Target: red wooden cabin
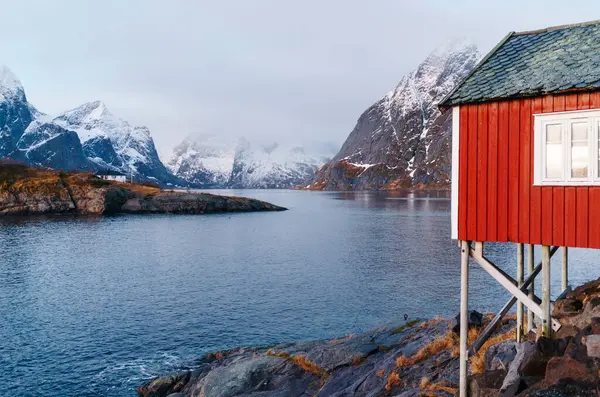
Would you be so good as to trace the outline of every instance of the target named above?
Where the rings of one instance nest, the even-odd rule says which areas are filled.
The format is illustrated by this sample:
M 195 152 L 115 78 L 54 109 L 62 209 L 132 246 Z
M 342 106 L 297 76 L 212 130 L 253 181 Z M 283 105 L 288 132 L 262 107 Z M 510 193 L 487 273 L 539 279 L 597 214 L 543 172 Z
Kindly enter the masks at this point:
M 558 246 L 563 248 L 563 289 L 567 288 L 567 247 L 600 248 L 600 125 L 600 21 L 508 34 L 441 103 L 440 108 L 453 108 L 452 237 L 458 240 L 462 249 L 461 286 L 461 396 L 466 396 L 466 368 L 468 357 L 466 336 L 468 301 L 468 264 L 470 258 L 483 267 L 513 295 L 506 311 L 518 300 L 517 339 L 522 337 L 523 305 L 527 306 L 532 327 L 534 315 L 540 318 L 543 334 L 548 336 L 561 325 L 550 317 L 550 258 Z M 484 242 L 512 242 L 517 244 L 517 279 L 512 279 L 484 256 Z M 542 272 L 542 299 L 535 297 L 532 280 Z M 542 264 L 535 268 L 533 262 L 534 245 L 542 245 Z M 524 245 L 528 245 L 527 263 L 530 275 L 526 281 L 524 274 Z M 479 340 L 472 349 L 476 350 L 483 343 Z

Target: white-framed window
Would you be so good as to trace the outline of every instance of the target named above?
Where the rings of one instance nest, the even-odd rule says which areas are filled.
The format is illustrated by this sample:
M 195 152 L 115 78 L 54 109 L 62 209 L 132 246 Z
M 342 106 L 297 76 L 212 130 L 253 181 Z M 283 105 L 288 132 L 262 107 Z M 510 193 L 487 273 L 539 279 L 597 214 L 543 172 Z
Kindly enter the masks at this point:
M 600 110 L 587 110 L 540 114 L 535 115 L 534 132 L 534 185 L 556 185 L 560 186 L 579 185 L 600 185 Z

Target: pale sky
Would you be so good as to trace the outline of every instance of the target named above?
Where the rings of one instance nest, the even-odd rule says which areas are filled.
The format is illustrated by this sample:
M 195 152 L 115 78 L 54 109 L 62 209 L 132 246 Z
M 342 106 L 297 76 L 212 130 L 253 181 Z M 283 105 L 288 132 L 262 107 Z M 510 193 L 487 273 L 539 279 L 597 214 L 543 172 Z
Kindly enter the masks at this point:
M 43 112 L 55 114 L 89 101 L 103 100 L 113 113 L 133 123 L 149 126 L 160 152 L 164 155 L 187 135 L 209 134 L 290 141 L 331 141 L 341 145 L 364 110 L 390 90 L 432 50 L 450 40 L 465 37 L 476 43 L 485 54 L 508 32 L 600 19 L 600 1 L 513 0 L 496 1 L 308 0 L 297 1 L 275 0 L 168 0 L 0 0 L 0 63 L 4 63 L 21 79 L 30 101 Z

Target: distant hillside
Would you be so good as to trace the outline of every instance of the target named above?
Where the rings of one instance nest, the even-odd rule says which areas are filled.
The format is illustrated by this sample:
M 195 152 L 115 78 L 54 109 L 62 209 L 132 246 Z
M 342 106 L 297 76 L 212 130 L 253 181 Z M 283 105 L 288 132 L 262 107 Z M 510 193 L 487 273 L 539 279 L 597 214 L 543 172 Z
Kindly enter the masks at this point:
M 344 190 L 387 189 L 421 187 L 449 187 L 451 171 L 451 112 L 441 113 L 437 107 L 440 100 L 465 76 L 474 68 L 480 56 L 476 46 L 464 43 L 455 43 L 447 47 L 439 49 L 432 53 L 412 72 L 402 78 L 396 88 L 366 110 L 359 118 L 356 125 L 335 157 L 319 169 L 305 187 L 314 190 Z

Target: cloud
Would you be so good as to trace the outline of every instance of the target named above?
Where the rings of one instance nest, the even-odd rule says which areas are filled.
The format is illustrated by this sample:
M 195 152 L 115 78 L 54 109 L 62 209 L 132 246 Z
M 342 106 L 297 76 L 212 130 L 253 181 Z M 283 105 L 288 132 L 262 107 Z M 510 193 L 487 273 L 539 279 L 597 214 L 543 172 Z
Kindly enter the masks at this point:
M 21 78 L 31 101 L 43 111 L 56 113 L 88 101 L 99 99 L 104 100 L 114 113 L 132 122 L 149 126 L 161 152 L 165 153 L 187 135 L 202 134 L 256 137 L 283 140 L 327 140 L 341 144 L 362 112 L 388 91 L 432 50 L 450 39 L 466 36 L 487 51 L 510 30 L 523 30 L 583 21 L 600 8 L 596 2 L 522 1 L 489 2 L 473 1 L 409 1 L 308 0 L 299 2 L 267 0 L 203 1 L 106 0 L 101 2 L 73 0 L 32 0 L 20 2 L 3 1 L 0 48 L 1 59 Z

